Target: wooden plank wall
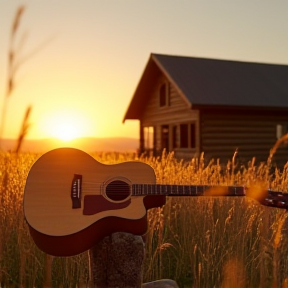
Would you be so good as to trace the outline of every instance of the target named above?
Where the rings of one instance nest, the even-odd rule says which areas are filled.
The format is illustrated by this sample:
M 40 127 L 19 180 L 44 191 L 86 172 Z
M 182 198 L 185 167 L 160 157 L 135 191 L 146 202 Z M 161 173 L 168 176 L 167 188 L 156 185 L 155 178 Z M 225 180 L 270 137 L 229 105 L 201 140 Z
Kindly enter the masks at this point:
M 277 141 L 276 134 L 276 126 L 280 123 L 288 123 L 288 115 L 282 114 L 277 114 L 272 115 L 268 112 L 259 112 L 255 113 L 242 111 L 243 112 L 235 111 L 220 111 L 220 113 L 213 112 L 201 111 L 200 121 L 201 139 L 201 149 L 207 158 L 219 159 L 224 161 L 231 160 L 236 150 L 238 150 L 238 154 L 237 158 L 241 161 L 246 162 L 250 160 L 254 157 L 259 161 L 267 161 L 271 149 Z M 288 161 L 288 147 L 282 146 L 275 155 L 274 160 L 281 161 L 281 163 Z
M 152 89 L 152 93 L 148 95 L 149 99 L 141 117 L 141 123 L 142 127 L 151 126 L 156 127 L 156 150 L 161 153 L 161 125 L 169 125 L 170 139 L 170 146 L 168 150 L 172 150 L 172 129 L 173 125 L 195 121 L 196 125 L 197 135 L 199 134 L 199 110 L 191 110 L 189 106 L 183 98 L 179 94 L 175 88 L 168 81 L 163 75 L 161 75 Z M 169 105 L 162 107 L 159 106 L 159 89 L 163 83 L 166 83 L 169 87 L 168 91 L 169 95 Z M 199 138 L 196 141 L 196 147 L 194 150 L 199 150 Z
M 175 156 L 188 160 L 194 157 L 198 157 L 203 151 L 206 160 L 215 159 L 215 161 L 219 158 L 222 163 L 226 163 L 231 160 L 236 150 L 238 151 L 237 156 L 238 162 L 247 164 L 254 156 L 258 162 L 267 160 L 271 149 L 277 140 L 276 135 L 276 124 L 288 123 L 288 113 L 282 112 L 260 111 L 223 109 L 215 108 L 204 109 L 200 107 L 196 109 L 190 107 L 172 84 L 170 84 L 163 74 L 156 81 L 149 94 L 147 104 L 143 109 L 143 113 L 141 117 L 140 122 L 142 127 L 152 126 L 156 128 L 155 150 L 160 154 L 162 153 L 161 140 L 161 125 L 168 125 L 170 134 L 169 147 L 168 151 L 172 151 L 172 130 L 174 125 L 195 121 L 196 125 L 196 132 L 197 136 L 195 149 L 179 148 L 175 149 Z M 163 83 L 169 84 L 169 106 L 159 107 L 159 89 Z M 273 159 L 282 165 L 288 161 L 288 145 L 279 148 Z
M 175 88 L 162 76 L 158 80 L 153 89 L 151 95 L 147 95 L 149 99 L 142 116 L 141 120 L 144 126 L 153 126 L 154 123 L 161 124 L 167 124 L 174 123 L 180 119 L 184 121 L 190 120 L 193 116 L 196 120 L 195 111 L 191 111 L 189 107 L 177 92 Z M 169 92 L 170 104 L 169 106 L 159 107 L 159 91 L 160 87 L 165 81 L 169 86 Z

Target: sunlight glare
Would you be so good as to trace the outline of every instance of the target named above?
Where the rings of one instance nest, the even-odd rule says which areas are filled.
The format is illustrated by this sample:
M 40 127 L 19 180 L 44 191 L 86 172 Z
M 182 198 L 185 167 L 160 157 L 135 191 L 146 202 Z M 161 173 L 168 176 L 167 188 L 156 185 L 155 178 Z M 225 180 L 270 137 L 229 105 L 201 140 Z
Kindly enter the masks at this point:
M 48 136 L 49 137 L 54 137 L 59 139 L 63 141 L 70 141 L 76 138 L 92 136 L 95 129 L 92 129 L 92 124 L 85 115 L 78 112 L 72 111 L 66 110 L 68 111 L 57 111 L 52 114 L 46 115 L 43 126 L 43 128 Z
M 76 127 L 71 124 L 73 123 L 67 123 L 63 122 L 65 123 L 58 123 L 60 124 L 56 127 L 55 128 L 55 136 L 60 139 L 65 141 L 69 141 L 74 139 L 78 137 L 77 131 L 78 130 L 74 128 Z

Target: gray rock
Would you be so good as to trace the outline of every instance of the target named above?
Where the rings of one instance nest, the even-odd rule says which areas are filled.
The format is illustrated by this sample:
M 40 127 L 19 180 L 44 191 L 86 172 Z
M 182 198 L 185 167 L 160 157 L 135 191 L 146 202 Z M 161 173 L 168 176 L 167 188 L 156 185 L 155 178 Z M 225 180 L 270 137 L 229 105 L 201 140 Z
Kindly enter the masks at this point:
M 179 288 L 176 282 L 172 280 L 168 279 L 164 279 L 156 281 L 155 281 L 142 284 L 142 288 Z
M 142 268 L 144 256 L 144 243 L 141 236 L 137 236 L 127 233 L 118 232 L 104 238 L 103 240 L 90 250 L 90 256 L 92 275 L 92 281 L 97 288 L 115 288 L 141 288 L 142 284 Z
M 91 286 L 99 288 L 178 288 L 177 284 L 174 280 L 165 279 L 142 284 L 143 261 L 144 259 L 145 246 L 142 237 L 127 233 L 117 232 L 105 238 L 89 251 L 91 272 Z

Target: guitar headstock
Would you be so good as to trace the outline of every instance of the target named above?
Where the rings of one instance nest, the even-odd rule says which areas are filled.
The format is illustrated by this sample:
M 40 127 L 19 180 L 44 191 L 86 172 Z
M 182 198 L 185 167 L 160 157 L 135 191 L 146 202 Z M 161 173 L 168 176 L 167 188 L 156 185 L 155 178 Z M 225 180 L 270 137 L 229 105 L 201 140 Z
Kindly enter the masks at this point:
M 267 195 L 265 199 L 261 201 L 261 204 L 267 206 L 271 207 L 275 207 L 284 209 L 288 209 L 288 193 L 278 192 L 270 190 L 269 189 Z

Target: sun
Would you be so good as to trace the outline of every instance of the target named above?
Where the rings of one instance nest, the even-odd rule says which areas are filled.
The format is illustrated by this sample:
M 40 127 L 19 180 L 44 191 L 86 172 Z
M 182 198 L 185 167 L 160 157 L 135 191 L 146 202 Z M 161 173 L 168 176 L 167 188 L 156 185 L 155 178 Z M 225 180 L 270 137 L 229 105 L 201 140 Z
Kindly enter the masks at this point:
M 55 127 L 54 135 L 61 140 L 65 141 L 69 141 L 79 137 L 80 134 L 79 133 L 71 123 L 67 123 L 65 122 L 63 123 L 59 123 L 57 127 Z
M 56 138 L 63 141 L 70 141 L 74 139 L 84 137 L 91 136 L 93 133 L 91 122 L 85 115 L 78 112 L 73 111 L 69 110 L 55 111 L 46 115 L 43 121 L 42 128 L 47 136 L 50 137 Z

